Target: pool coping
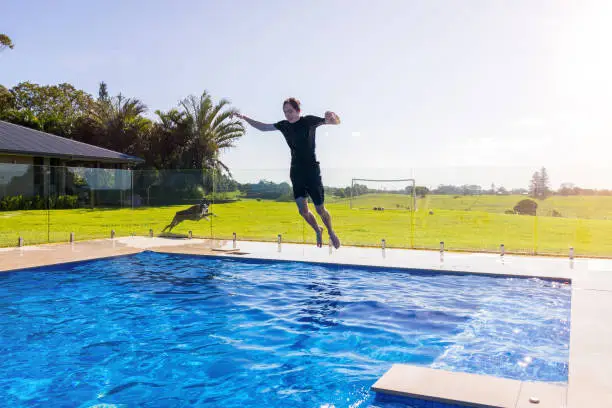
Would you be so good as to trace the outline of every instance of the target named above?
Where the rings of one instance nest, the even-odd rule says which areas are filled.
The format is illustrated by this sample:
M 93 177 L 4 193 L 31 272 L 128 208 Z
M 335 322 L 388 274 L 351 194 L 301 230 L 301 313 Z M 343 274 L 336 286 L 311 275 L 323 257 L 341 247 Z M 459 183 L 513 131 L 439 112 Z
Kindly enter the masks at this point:
M 33 268 L 136 254 L 145 251 L 164 253 L 279 261 L 295 261 L 330 265 L 376 267 L 403 270 L 525 278 L 538 278 L 572 282 L 569 373 L 567 385 L 519 381 L 487 376 L 459 373 L 396 363 L 371 387 L 374 392 L 415 397 L 433 401 L 484 407 L 551 407 L 584 408 L 612 406 L 612 329 L 606 322 L 612 312 L 612 261 L 593 258 L 569 259 L 473 253 L 438 253 L 430 251 L 344 247 L 337 251 L 330 248 L 317 248 L 312 245 L 263 243 L 250 241 L 237 242 L 209 239 L 177 239 L 128 237 L 123 238 L 82 241 L 70 244 L 57 244 L 5 249 L 0 250 L 0 272 Z M 539 398 L 539 404 L 529 403 L 529 397 Z M 506 395 L 504 401 L 498 397 Z

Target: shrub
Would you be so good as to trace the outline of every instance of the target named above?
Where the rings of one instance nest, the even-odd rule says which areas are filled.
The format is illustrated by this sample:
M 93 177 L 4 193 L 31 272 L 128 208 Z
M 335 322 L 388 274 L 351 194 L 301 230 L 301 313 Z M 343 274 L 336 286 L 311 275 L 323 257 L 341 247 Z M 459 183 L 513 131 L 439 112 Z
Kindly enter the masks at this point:
M 282 195 L 275 200 L 278 202 L 290 202 L 295 201 L 295 198 L 294 198 L 292 193 L 287 193 Z M 258 198 L 258 201 L 262 199 Z
M 31 209 L 40 210 L 44 209 L 46 208 L 45 201 L 43 198 L 38 195 L 32 199 L 32 204 Z
M 524 199 L 522 200 L 516 204 L 514 208 L 515 213 L 522 215 L 530 215 L 535 216 L 537 212 L 537 208 L 538 206 L 536 202 L 534 200 L 530 199 Z
M 10 196 L 4 197 L 0 203 L 0 210 L 5 211 L 15 211 L 21 209 L 23 206 L 23 196 L 19 195 L 17 196 Z
M 16 196 L 7 196 L 0 200 L 0 211 L 36 210 L 43 210 L 47 208 L 46 199 L 38 195 L 31 198 L 26 198 L 21 195 Z M 56 197 L 52 196 L 48 198 L 49 202 L 48 203 L 49 208 L 54 209 L 73 209 L 78 207 L 78 196 L 74 195 L 63 195 Z
M 62 195 L 57 198 L 56 203 L 54 208 L 63 209 L 72 209 L 77 208 L 78 196 L 74 195 Z

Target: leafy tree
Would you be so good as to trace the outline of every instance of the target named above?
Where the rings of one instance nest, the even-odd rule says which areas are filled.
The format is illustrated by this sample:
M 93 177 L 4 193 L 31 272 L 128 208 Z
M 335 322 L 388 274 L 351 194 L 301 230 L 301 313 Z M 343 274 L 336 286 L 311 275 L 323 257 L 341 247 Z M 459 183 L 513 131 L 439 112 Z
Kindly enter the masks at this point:
M 14 44 L 13 44 L 11 39 L 5 34 L 0 34 L 0 51 L 2 51 L 6 49 L 7 48 L 12 49 L 14 48 Z
M 532 176 L 532 178 L 530 182 L 529 190 L 529 194 L 530 196 L 535 198 L 539 197 L 540 194 L 539 187 L 540 174 L 536 171 Z
M 530 183 L 529 190 L 529 195 L 534 198 L 544 199 L 544 198 L 548 197 L 551 193 L 549 186 L 549 179 L 547 171 L 543 166 L 540 171 L 536 171 L 532 176 Z
M 266 180 L 261 180 L 257 183 L 243 184 L 239 185 L 240 191 L 248 198 L 274 199 L 280 201 L 293 201 L 292 190 L 290 185 L 286 182 L 278 183 Z
M 434 194 L 453 195 L 460 195 L 464 193 L 464 189 L 462 187 L 450 185 L 440 185 L 435 189 L 433 191 Z
M 367 186 L 356 183 L 355 183 L 352 188 L 352 194 L 353 196 L 357 196 L 367 194 L 369 190 Z M 349 192 L 348 196 L 352 195 L 351 194 L 351 190 L 349 187 Z
M 7 88 L 0 84 L 0 117 L 2 113 L 11 109 L 14 109 L 15 103 L 15 99 L 12 93 Z
M 103 102 L 107 102 L 110 100 L 108 92 L 107 85 L 104 81 L 99 84 L 98 101 Z
M 535 216 L 537 213 L 537 209 L 538 205 L 534 200 L 528 199 L 524 199 L 519 202 L 513 209 L 516 214 L 526 215 L 530 215 Z
M 10 97 L 0 88 L 0 119 L 41 130 L 61 136 L 67 137 L 71 136 L 79 119 L 87 115 L 94 102 L 90 95 L 81 90 L 77 90 L 74 86 L 64 83 L 58 85 L 44 86 L 27 82 L 22 82 L 10 89 Z
M 143 116 L 147 109 L 146 105 L 136 98 L 127 98 L 120 94 L 105 100 L 97 100 L 85 121 L 80 126 L 79 137 L 82 141 L 127 154 L 136 155 L 143 153 L 147 146 L 148 135 L 152 125 L 151 121 Z
M 184 164 L 183 155 L 187 145 L 189 132 L 189 125 L 186 119 L 186 115 L 175 108 L 167 112 L 155 111 L 159 121 L 154 124 L 149 135 L 147 147 L 143 153 L 143 157 L 146 161 L 146 167 L 151 167 L 159 169 L 179 169 L 190 168 Z
M 567 183 L 562 183 L 560 189 L 558 190 L 558 194 L 563 196 L 574 195 L 576 186 L 572 183 L 569 183 L 565 182 Z
M 549 196 L 551 192 L 549 186 L 549 178 L 548 173 L 545 167 L 542 167 L 540 171 L 539 187 L 541 194 L 542 197 L 545 198 Z
M 20 110 L 10 109 L 0 113 L 0 120 L 2 120 L 19 125 L 38 130 L 43 130 L 43 125 L 35 115 L 31 111 L 27 110 Z
M 430 193 L 429 189 L 427 187 L 421 186 L 415 186 L 415 193 L 417 196 L 421 196 L 423 197 Z M 412 185 L 408 185 L 410 186 L 406 186 L 404 190 L 406 194 L 412 194 Z

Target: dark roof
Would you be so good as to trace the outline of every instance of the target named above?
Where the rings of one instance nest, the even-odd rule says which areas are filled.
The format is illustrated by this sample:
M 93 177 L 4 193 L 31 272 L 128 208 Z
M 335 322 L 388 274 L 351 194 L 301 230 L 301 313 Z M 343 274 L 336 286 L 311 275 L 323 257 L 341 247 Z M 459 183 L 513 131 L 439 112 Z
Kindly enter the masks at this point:
M 135 163 L 145 161 L 137 157 L 121 153 L 84 143 L 3 121 L 0 121 L 0 153 L 47 157 L 64 158 L 74 160 L 90 160 L 120 163 Z

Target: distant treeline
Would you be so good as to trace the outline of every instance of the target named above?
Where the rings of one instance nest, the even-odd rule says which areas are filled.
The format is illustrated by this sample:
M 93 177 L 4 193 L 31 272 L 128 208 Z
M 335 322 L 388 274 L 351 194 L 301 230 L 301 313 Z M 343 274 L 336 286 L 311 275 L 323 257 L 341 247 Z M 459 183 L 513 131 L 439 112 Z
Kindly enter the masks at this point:
M 436 188 L 431 190 L 423 186 L 416 186 L 416 195 L 421 197 L 429 194 L 442 195 L 527 195 L 531 193 L 528 189 L 521 188 L 508 190 L 503 187 L 486 189 L 478 185 L 440 185 Z M 286 182 L 278 183 L 262 180 L 257 183 L 235 184 L 236 188 L 247 198 L 271 199 L 281 201 L 293 201 L 291 185 Z M 352 187 L 325 187 L 326 195 L 341 198 L 347 198 L 368 194 L 412 194 L 412 186 L 407 186 L 402 189 L 389 190 L 372 188 L 362 184 L 356 184 Z M 571 196 L 579 195 L 588 196 L 612 196 L 612 190 L 600 189 L 587 189 L 565 184 L 559 189 L 555 191 L 549 191 L 548 195 Z

